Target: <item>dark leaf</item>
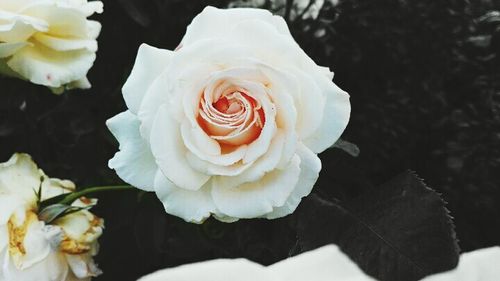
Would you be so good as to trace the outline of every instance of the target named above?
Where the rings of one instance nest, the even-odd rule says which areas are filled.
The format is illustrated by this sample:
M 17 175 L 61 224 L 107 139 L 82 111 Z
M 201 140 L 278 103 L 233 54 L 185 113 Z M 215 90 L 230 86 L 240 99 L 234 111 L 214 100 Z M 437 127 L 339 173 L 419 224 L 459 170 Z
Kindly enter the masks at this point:
M 413 172 L 406 172 L 391 181 L 347 204 L 341 204 L 325 200 L 313 195 L 306 199 L 299 210 L 298 229 L 298 239 L 300 251 L 307 251 L 326 244 L 335 243 L 359 265 L 364 271 L 380 280 L 389 281 L 405 281 L 418 280 L 430 274 L 451 269 L 457 265 L 459 252 L 453 224 L 443 201 L 437 193 L 428 187 Z

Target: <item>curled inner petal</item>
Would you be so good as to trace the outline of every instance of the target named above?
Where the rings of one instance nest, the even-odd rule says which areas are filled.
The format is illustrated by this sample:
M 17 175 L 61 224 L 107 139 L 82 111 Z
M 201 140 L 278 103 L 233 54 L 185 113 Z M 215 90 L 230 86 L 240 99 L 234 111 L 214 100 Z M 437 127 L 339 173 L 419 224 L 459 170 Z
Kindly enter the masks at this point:
M 263 109 L 259 101 L 251 96 L 251 94 L 244 88 L 229 84 L 228 82 L 223 82 L 214 87 L 208 87 L 204 92 L 200 100 L 199 108 L 198 123 L 205 132 L 212 138 L 218 141 L 221 146 L 223 152 L 233 151 L 236 147 L 243 145 L 249 144 L 259 137 L 265 122 L 265 117 Z

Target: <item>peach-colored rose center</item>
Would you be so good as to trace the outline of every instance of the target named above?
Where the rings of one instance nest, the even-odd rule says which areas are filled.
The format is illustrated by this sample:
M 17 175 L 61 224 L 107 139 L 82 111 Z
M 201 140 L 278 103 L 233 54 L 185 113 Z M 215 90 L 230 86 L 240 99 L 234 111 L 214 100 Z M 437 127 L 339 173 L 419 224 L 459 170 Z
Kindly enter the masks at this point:
M 203 96 L 200 101 L 199 110 L 198 123 L 209 136 L 219 142 L 224 150 L 232 150 L 231 147 L 235 147 L 253 142 L 260 134 L 265 122 L 264 112 L 259 102 L 253 98 L 243 89 L 236 87 L 230 87 L 223 92 L 216 101 L 209 102 Z

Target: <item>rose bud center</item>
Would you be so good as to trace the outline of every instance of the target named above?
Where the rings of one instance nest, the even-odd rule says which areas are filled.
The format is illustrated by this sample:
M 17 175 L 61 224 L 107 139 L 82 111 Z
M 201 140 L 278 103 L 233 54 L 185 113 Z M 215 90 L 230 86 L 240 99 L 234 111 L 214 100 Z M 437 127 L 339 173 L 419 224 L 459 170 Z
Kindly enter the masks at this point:
M 255 99 L 244 89 L 232 86 L 220 93 L 210 96 L 203 95 L 200 101 L 198 122 L 201 127 L 211 138 L 218 141 L 222 148 L 229 149 L 229 148 L 249 144 L 259 137 L 265 122 L 264 112 L 259 102 Z M 214 100 L 208 100 L 214 96 Z

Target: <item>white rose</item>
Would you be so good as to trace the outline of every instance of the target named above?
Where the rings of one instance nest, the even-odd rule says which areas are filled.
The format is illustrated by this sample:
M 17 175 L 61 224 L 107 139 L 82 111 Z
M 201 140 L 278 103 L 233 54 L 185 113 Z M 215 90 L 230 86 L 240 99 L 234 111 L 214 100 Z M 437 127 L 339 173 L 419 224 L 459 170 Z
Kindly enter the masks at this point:
M 495 281 L 499 280 L 500 272 L 500 246 L 481 249 L 461 254 L 459 263 L 456 269 L 446 272 L 432 275 L 421 280 L 424 281 Z
M 86 18 L 96 12 L 101 14 L 103 7 L 102 2 L 98 1 L 87 2 L 87 0 L 0 0 L 0 72 L 9 75 L 29 80 L 33 83 L 47 86 L 60 93 L 64 88 L 91 88 L 86 76 L 96 57 L 97 45 L 96 39 L 101 29 L 100 23 Z
M 162 270 L 139 279 L 139 281 L 196 281 L 200 280 L 209 281 L 229 280 L 236 281 L 305 281 L 309 280 L 320 281 L 370 281 L 375 280 L 363 273 L 354 262 L 353 262 L 334 245 L 329 245 L 282 261 L 267 267 L 255 263 L 244 259 L 222 259 L 203 262 L 185 265 L 175 268 L 167 269 Z
M 161 270 L 139 279 L 139 281 L 196 281 L 200 280 L 209 281 L 229 280 L 236 281 L 251 281 L 255 280 L 266 281 L 304 281 L 308 280 L 321 281 L 366 281 L 375 280 L 367 275 L 352 261 L 334 245 L 328 245 L 279 262 L 268 267 L 263 266 L 244 259 L 222 259 L 184 265 L 179 267 Z M 426 277 L 421 281 L 496 281 L 500 275 L 500 247 L 493 247 L 462 254 L 457 268 L 451 271 L 437 274 Z
M 40 199 L 44 200 L 58 195 L 74 191 L 75 187 L 71 181 L 52 178 L 47 177 L 26 154 L 15 154 L 6 163 L 0 163 L 0 281 L 62 281 L 89 280 L 100 273 L 92 258 L 98 251 L 97 238 L 101 235 L 104 221 L 86 210 L 82 210 L 59 218 L 48 224 L 38 218 L 37 193 L 41 189 Z M 72 205 L 83 207 L 90 207 L 95 204 L 96 200 L 78 200 Z
M 278 218 L 292 213 L 303 197 L 309 194 L 318 177 L 322 165 L 317 155 L 335 143 L 347 125 L 350 113 L 349 96 L 332 82 L 333 74 L 327 68 L 316 65 L 294 41 L 284 20 L 265 10 L 244 8 L 223 10 L 207 7 L 194 19 L 176 51 L 162 50 L 144 44 L 140 47 L 134 68 L 123 88 L 123 94 L 128 110 L 108 120 L 107 125 L 120 143 L 120 150 L 108 163 L 123 180 L 143 190 L 155 192 L 164 205 L 166 212 L 180 217 L 189 222 L 201 222 L 212 214 L 221 221 L 234 221 L 240 218 Z

